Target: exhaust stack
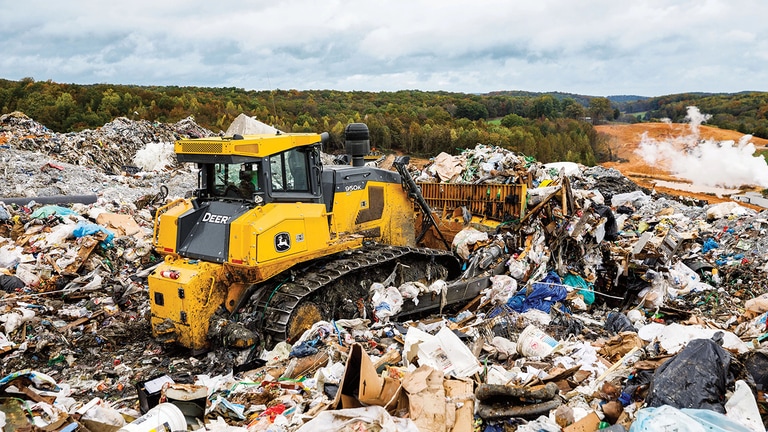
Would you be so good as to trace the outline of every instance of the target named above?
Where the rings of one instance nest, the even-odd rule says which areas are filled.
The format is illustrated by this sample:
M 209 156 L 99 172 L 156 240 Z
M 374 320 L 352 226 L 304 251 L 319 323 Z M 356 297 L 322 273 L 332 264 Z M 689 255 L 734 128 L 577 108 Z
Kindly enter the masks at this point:
M 352 166 L 364 166 L 365 162 L 364 157 L 370 153 L 370 139 L 369 130 L 366 124 L 362 123 L 351 123 L 346 126 L 345 131 L 345 150 L 352 158 Z

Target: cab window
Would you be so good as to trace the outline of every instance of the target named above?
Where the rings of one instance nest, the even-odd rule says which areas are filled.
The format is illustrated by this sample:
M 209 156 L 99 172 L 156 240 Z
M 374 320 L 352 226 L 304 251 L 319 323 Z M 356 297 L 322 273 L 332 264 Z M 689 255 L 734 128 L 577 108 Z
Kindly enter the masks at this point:
M 258 164 L 252 163 L 214 164 L 214 171 L 213 182 L 209 186 L 214 196 L 249 199 L 252 199 L 255 192 L 259 191 L 259 185 Z
M 292 149 L 269 157 L 269 163 L 271 175 L 272 187 L 272 191 L 285 192 L 296 191 L 305 192 L 309 192 L 309 174 L 307 153 L 298 149 Z

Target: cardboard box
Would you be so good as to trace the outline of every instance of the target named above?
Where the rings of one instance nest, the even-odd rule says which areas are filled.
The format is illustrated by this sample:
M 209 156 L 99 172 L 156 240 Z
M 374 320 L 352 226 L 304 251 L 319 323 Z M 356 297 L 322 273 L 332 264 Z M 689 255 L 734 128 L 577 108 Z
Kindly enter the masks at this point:
M 336 396 L 332 405 L 333 409 L 353 408 L 372 405 L 382 406 L 391 412 L 399 407 L 401 400 L 401 382 L 397 379 L 381 376 L 377 373 L 369 356 L 359 344 L 353 344 L 350 350 L 345 369 Z

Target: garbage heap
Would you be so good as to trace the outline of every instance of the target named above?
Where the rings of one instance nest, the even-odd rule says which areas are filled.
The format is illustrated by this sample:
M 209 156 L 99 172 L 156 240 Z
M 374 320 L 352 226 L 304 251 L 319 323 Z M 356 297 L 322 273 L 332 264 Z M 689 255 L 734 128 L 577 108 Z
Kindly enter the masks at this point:
M 471 266 L 502 262 L 505 269 L 475 300 L 436 316 L 400 316 L 402 306 L 432 292 L 417 280 L 397 286 L 373 285 L 369 302 L 372 318 L 317 322 L 293 343 L 240 351 L 217 346 L 200 355 L 155 342 L 150 336 L 146 277 L 160 261 L 151 246 L 152 211 L 182 189 L 165 197 L 146 192 L 140 175 L 99 176 L 94 202 L 43 204 L 34 201 L 0 205 L 0 357 L 0 424 L 4 430 L 88 431 L 145 430 L 163 425 L 169 430 L 259 431 L 426 431 L 765 430 L 768 296 L 765 292 L 767 214 L 731 203 L 709 205 L 643 191 L 615 170 L 564 163 L 546 165 L 493 146 L 480 145 L 457 156 L 439 155 L 426 168 L 412 168 L 415 178 L 446 182 L 525 182 L 530 186 L 527 213 L 489 233 L 468 227 L 453 239 L 453 250 Z M 68 182 L 86 182 L 98 167 L 62 161 L 40 134 L 32 151 L 10 146 L 0 151 L 4 158 L 50 163 L 76 173 Z M 128 199 L 114 200 L 102 194 L 116 188 Z M 133 155 L 114 156 L 112 171 Z M 29 177 L 49 175 L 27 166 Z
M 145 120 L 131 120 L 125 117 L 119 117 L 95 130 L 86 130 L 81 132 L 55 133 L 19 111 L 0 116 L 0 143 L 11 148 L 45 154 L 60 162 L 87 167 L 111 175 L 123 173 L 134 174 L 140 170 L 133 162 L 134 155 L 149 143 L 170 143 L 182 137 L 193 138 L 212 136 L 212 132 L 196 124 L 191 116 L 174 124 L 156 123 Z

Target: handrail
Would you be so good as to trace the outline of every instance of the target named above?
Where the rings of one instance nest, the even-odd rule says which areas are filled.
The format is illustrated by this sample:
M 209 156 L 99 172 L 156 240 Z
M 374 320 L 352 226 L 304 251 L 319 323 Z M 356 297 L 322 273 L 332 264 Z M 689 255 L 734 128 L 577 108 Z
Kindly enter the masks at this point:
M 152 242 L 153 246 L 158 247 L 159 225 L 159 217 L 166 212 L 171 208 L 180 203 L 185 201 L 183 198 L 178 198 L 165 205 L 158 208 L 155 214 L 153 232 L 153 238 Z

